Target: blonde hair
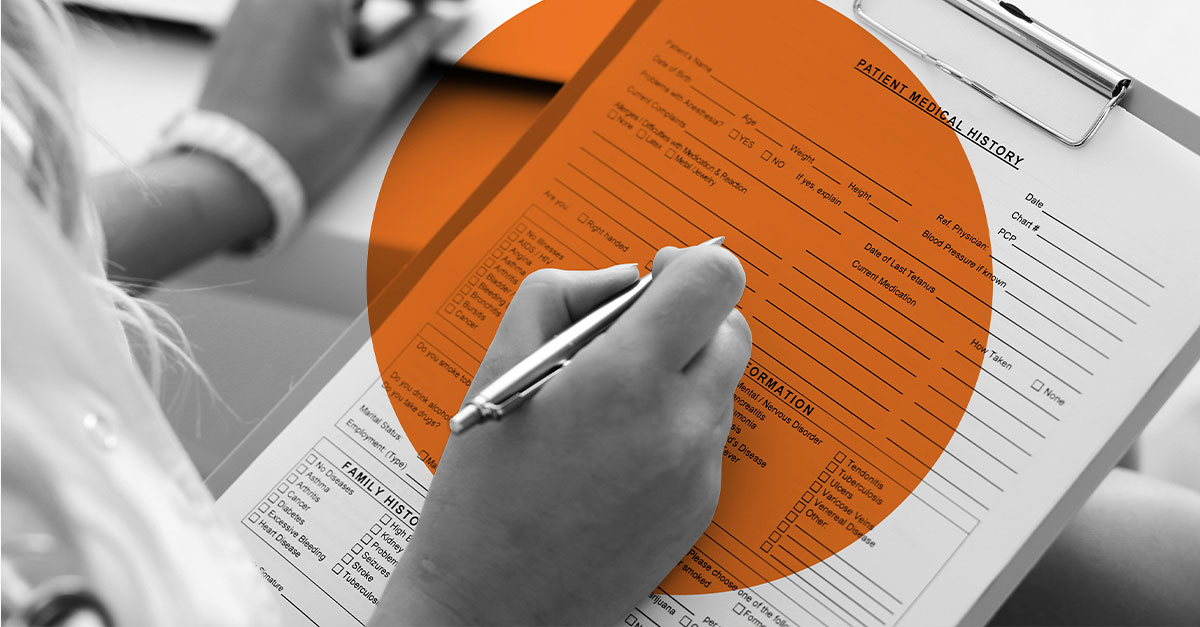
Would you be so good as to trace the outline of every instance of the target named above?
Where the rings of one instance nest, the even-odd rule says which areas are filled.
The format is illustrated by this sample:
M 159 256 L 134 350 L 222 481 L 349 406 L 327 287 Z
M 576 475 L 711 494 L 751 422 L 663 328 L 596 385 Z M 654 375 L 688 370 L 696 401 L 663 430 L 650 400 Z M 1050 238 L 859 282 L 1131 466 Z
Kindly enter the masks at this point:
M 165 366 L 176 363 L 191 371 L 211 390 L 211 386 L 200 370 L 177 322 L 160 306 L 132 295 L 124 286 L 110 281 L 104 271 L 104 243 L 97 216 L 84 194 L 85 172 L 72 76 L 69 69 L 72 39 L 64 10 L 49 0 L 4 0 L 0 5 L 3 20 L 0 89 L 5 111 L 3 168 L 16 173 L 36 207 L 13 207 L 14 202 L 5 202 L 6 210 L 41 210 L 54 222 L 87 267 L 97 268 L 92 284 L 124 328 L 131 347 L 151 388 L 160 395 Z M 26 149 L 24 154 L 16 154 L 18 145 Z

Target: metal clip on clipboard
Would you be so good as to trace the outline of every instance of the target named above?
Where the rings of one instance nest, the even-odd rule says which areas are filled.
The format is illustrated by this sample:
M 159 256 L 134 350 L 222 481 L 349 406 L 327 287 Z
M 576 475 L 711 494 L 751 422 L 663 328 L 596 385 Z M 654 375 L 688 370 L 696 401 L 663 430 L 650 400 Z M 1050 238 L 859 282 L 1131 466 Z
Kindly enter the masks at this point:
M 1130 78 L 1106 62 L 1027 15 L 1018 7 L 1008 2 L 984 0 L 942 0 L 1012 41 L 1108 99 L 1096 118 L 1079 138 L 1072 138 L 1049 125 L 979 82 L 967 76 L 949 64 L 927 52 L 865 13 L 862 0 L 855 0 L 853 8 L 858 18 L 913 53 L 1033 124 L 1068 146 L 1080 147 L 1090 140 L 1115 106 L 1124 98 L 1131 86 Z

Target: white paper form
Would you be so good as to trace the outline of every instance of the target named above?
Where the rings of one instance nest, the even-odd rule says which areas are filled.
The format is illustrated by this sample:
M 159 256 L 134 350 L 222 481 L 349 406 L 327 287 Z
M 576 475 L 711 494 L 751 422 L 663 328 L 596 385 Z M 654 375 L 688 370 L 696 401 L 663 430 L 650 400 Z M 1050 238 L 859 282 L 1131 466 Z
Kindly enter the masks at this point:
M 785 467 L 782 454 L 761 452 L 764 438 L 793 442 L 796 456 L 821 460 L 821 472 L 795 478 L 787 509 L 764 512 L 770 526 L 758 535 L 715 524 L 667 582 L 627 616 L 628 625 L 837 625 L 948 624 L 960 621 L 1018 553 L 1200 326 L 1200 279 L 1192 272 L 1194 239 L 1200 235 L 1200 158 L 1118 108 L 1086 149 L 1068 149 L 933 68 L 896 51 L 923 85 L 891 79 L 904 75 L 896 60 L 865 44 L 860 56 L 828 59 L 838 80 L 869 87 L 859 107 L 880 116 L 912 111 L 955 132 L 982 196 L 989 238 L 955 228 L 954 208 L 906 206 L 901 196 L 918 182 L 874 179 L 835 125 L 791 114 L 793 104 L 776 98 L 729 54 L 670 17 L 680 4 L 661 2 L 568 114 L 558 134 L 530 158 L 529 168 L 554 171 L 553 184 L 523 170 L 496 198 L 511 201 L 469 228 L 491 232 L 501 260 L 517 245 L 566 265 L 599 267 L 622 259 L 622 247 L 644 260 L 655 246 L 675 238 L 700 241 L 692 227 L 731 232 L 731 249 L 747 262 L 750 288 L 743 301 L 757 341 L 793 345 L 795 354 L 757 347 L 740 390 L 726 469 Z M 298 611 L 320 626 L 365 623 L 414 529 L 431 477 L 425 462 L 434 456 L 400 427 L 388 395 L 397 395 L 434 422 L 440 414 L 409 382 L 409 365 L 425 359 L 465 387 L 484 350 L 468 320 L 473 310 L 453 298 L 494 257 L 486 253 L 461 262 L 434 307 L 439 312 L 413 334 L 381 376 L 371 344 L 364 346 L 222 496 L 218 505 L 237 521 L 263 572 Z M 920 377 L 899 374 L 918 359 L 899 343 L 923 332 L 903 317 L 904 293 L 916 311 L 936 312 L 948 330 L 983 325 L 942 350 Z M 774 232 L 753 213 L 768 202 L 801 208 L 811 230 L 846 252 L 843 259 L 793 243 L 788 232 Z M 916 486 L 883 520 L 857 520 L 874 499 L 891 499 L 902 483 Z M 761 56 L 798 76 L 822 51 L 773 57 L 768 36 Z M 690 93 L 694 108 L 638 97 L 656 82 Z M 955 286 L 970 261 L 993 287 L 990 299 Z M 720 17 L 743 31 L 769 31 L 765 10 Z M 930 469 L 912 441 L 941 448 L 935 428 L 955 431 Z M 705 213 L 702 202 L 744 192 L 746 208 Z M 680 213 L 678 222 L 641 220 L 654 197 Z M 690 81 L 656 69 L 656 56 L 676 62 L 687 51 Z M 880 438 L 853 420 L 914 431 L 910 440 Z M 823 546 L 822 528 L 857 529 L 845 547 Z M 556 166 L 548 156 L 562 145 L 581 152 Z M 893 334 L 887 346 L 862 341 L 872 329 Z M 745 488 L 721 499 L 753 504 L 760 499 Z M 891 309 L 873 320 L 854 312 L 869 305 Z M 823 317 L 837 335 L 808 335 Z M 862 366 L 874 349 L 889 371 Z M 515 282 L 500 276 L 492 291 L 514 288 Z M 571 125 L 589 126 L 587 136 L 569 136 Z M 548 202 L 540 186 L 571 209 Z M 933 326 L 923 331 L 936 339 L 946 331 Z M 721 164 L 724 178 L 700 164 Z M 689 123 L 676 131 L 667 114 Z M 799 299 L 784 304 L 781 288 Z

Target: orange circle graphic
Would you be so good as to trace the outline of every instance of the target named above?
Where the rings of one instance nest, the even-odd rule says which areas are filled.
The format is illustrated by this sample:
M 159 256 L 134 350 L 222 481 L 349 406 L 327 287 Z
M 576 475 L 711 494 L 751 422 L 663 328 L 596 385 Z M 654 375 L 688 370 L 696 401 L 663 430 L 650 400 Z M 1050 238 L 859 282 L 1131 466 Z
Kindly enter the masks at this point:
M 614 196 L 587 196 L 599 211 L 635 219 L 616 198 L 637 199 L 638 208 L 729 235 L 730 249 L 745 260 L 749 286 L 741 305 L 755 335 L 755 349 L 735 398 L 733 427 L 725 448 L 721 500 L 712 525 L 661 586 L 670 594 L 694 594 L 754 586 L 803 570 L 857 541 L 872 546 L 871 531 L 905 500 L 935 465 L 959 424 L 980 371 L 990 318 L 992 290 L 989 230 L 973 172 L 955 132 L 930 112 L 936 105 L 916 76 L 891 51 L 856 23 L 814 0 L 764 5 L 753 35 L 731 34 L 719 19 L 696 19 L 685 2 L 663 2 L 648 19 L 672 26 L 674 42 L 703 42 L 705 64 L 722 82 L 694 82 L 696 104 L 706 104 L 722 124 L 696 131 L 682 164 L 701 175 L 699 161 L 725 159 L 708 191 L 685 194 L 692 182 L 671 184 L 645 170 L 589 174 Z M 441 228 L 541 113 L 558 86 L 458 68 L 448 72 L 410 124 L 384 179 L 372 229 L 368 266 L 369 310 L 378 365 L 401 425 L 427 465 L 434 471 L 449 434 L 446 419 L 457 409 L 519 276 L 482 266 L 475 280 L 467 263 L 451 281 L 424 279 L 392 299 L 385 287 L 409 254 Z M 475 49 L 490 55 L 518 52 L 505 60 L 466 57 L 473 65 L 513 67 L 538 61 L 527 49 L 530 34 L 554 28 L 565 60 L 582 59 L 617 20 L 625 4 L 546 0 L 495 31 Z M 490 221 L 501 261 L 506 234 L 520 242 L 538 222 L 518 212 Z M 657 152 L 660 168 L 677 163 L 666 142 L 645 140 L 624 154 L 643 163 Z M 605 262 L 647 262 L 655 246 L 626 237 L 627 250 L 604 253 Z M 570 207 L 529 207 L 565 223 L 580 213 L 581 198 L 559 189 Z M 481 290 L 492 296 L 494 309 L 470 321 L 471 298 Z M 604 118 L 612 100 L 591 113 L 603 135 L 625 132 Z M 619 164 L 620 152 L 597 142 L 589 151 L 597 161 Z M 610 89 L 630 80 L 600 75 L 591 88 Z M 424 323 L 444 311 L 453 332 Z M 550 259 L 522 265 L 520 275 L 555 262 Z M 578 248 L 602 246 L 582 235 Z M 647 126 L 628 128 L 628 142 Z M 779 67 L 800 68 L 782 76 Z M 784 54 L 794 60 L 773 65 Z

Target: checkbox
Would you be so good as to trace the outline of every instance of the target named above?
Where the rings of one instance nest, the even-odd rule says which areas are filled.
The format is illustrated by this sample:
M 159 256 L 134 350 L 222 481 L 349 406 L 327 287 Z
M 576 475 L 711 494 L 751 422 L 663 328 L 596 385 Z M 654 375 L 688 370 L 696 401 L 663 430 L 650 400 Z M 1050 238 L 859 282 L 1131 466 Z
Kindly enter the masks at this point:
M 811 492 L 807 492 L 801 497 L 802 502 L 804 503 L 810 503 L 813 497 L 813 493 Z M 804 506 L 800 506 L 801 508 Z
M 259 521 L 260 517 L 258 513 L 251 513 L 248 519 L 251 523 L 256 523 Z
M 456 304 L 461 302 L 463 298 L 462 294 L 457 294 L 452 298 L 452 302 Z
M 789 512 L 785 515 L 785 519 L 789 522 L 793 522 L 795 521 L 797 517 L 797 513 L 793 511 Z
M 810 487 L 810 491 L 815 492 L 819 492 L 821 485 L 819 482 L 814 482 Z
M 777 526 L 777 530 L 781 532 L 786 532 L 790 527 L 790 525 L 785 522 L 781 521 Z
M 381 532 L 382 531 L 382 527 L 380 525 L 376 524 L 371 527 L 371 533 L 373 534 L 377 534 Z
M 781 539 L 782 535 L 778 532 L 772 532 L 769 537 L 769 539 L 773 542 L 777 542 Z
M 636 619 L 634 615 L 631 614 L 626 617 L 625 621 L 624 621 L 626 625 L 632 626 L 636 624 Z
M 361 552 L 363 548 L 362 544 L 357 543 L 352 546 L 352 553 L 357 554 Z
M 731 129 L 728 135 L 730 139 L 738 139 L 739 135 L 739 131 L 735 129 Z
M 502 250 L 494 250 L 492 253 L 492 257 L 497 258 L 502 254 Z
M 637 132 L 636 137 L 639 139 L 643 139 L 647 136 L 647 132 L 643 129 L 642 129 Z
M 342 556 L 341 561 L 341 562 L 345 564 L 349 564 L 351 562 L 352 558 L 351 554 L 347 553 Z
M 734 612 L 739 616 L 744 613 L 745 609 L 744 605 L 741 603 L 737 603 L 733 608 Z
M 474 286 L 478 281 L 478 277 L 474 276 L 473 276 L 468 279 L 467 284 L 470 286 Z
M 453 314 L 455 308 L 453 304 L 448 303 L 444 308 L 445 313 L 449 314 Z
M 586 213 L 580 213 L 577 219 L 578 222 L 582 223 L 586 223 L 588 219 L 588 217 Z
M 287 483 L 294 483 L 297 481 L 298 477 L 294 474 L 289 474 L 287 477 Z
M 271 503 L 275 503 L 276 502 L 278 498 L 278 494 L 273 492 L 267 497 L 267 501 Z
M 770 160 L 772 156 L 772 154 L 770 150 L 764 150 L 761 156 L 762 160 Z
M 1039 379 L 1035 379 L 1031 384 L 1031 388 L 1035 391 L 1040 391 L 1044 388 L 1044 383 Z
M 310 454 L 306 457 L 305 461 L 310 464 L 315 463 L 316 459 L 315 455 Z
M 830 472 L 834 472 L 837 468 L 837 464 L 835 462 L 831 462 L 826 466 L 826 470 Z
M 665 153 L 666 158 L 671 159 L 675 157 L 676 151 L 673 149 L 668 149 Z
M 297 470 L 298 474 L 299 474 L 303 475 L 307 470 L 307 466 L 302 464 L 303 465 L 298 466 Z
M 484 260 L 483 265 L 485 268 L 489 268 L 493 266 L 495 259 L 491 258 Z
M 527 227 L 524 223 L 518 223 L 516 227 L 516 232 L 520 233 L 525 231 Z
M 692 623 L 691 617 L 687 615 L 683 615 L 680 620 L 679 624 L 684 627 L 689 627 Z
M 501 250 L 505 250 L 509 247 L 511 243 L 508 241 L 502 241 L 499 246 L 500 251 Z
M 464 284 L 460 289 L 460 294 L 465 294 L 469 293 L 470 289 L 469 285 Z
M 826 472 L 822 472 L 819 476 L 819 481 L 823 483 L 828 481 L 828 480 L 831 476 L 830 474 Z
M 280 493 L 284 493 L 286 489 L 286 485 L 284 484 L 279 484 L 276 489 L 276 491 Z
M 770 542 L 763 541 L 765 542 L 760 547 L 762 551 L 767 552 L 768 552 L 768 554 L 773 546 Z
M 483 276 L 486 271 L 486 267 L 478 267 L 475 271 L 474 275 L 479 276 Z
M 391 523 L 392 519 L 393 518 L 389 515 L 384 514 L 380 519 L 380 523 L 384 525 L 387 525 Z
M 365 533 L 363 537 L 362 535 L 361 541 L 365 544 L 369 544 L 371 541 L 371 536 L 366 534 Z
M 842 452 L 838 452 L 835 456 L 834 460 L 838 463 L 840 463 L 844 461 L 846 457 L 844 453 Z
M 511 241 L 516 239 L 518 235 L 518 233 L 514 231 L 508 234 L 507 239 Z
M 335 574 L 339 574 L 343 572 L 344 568 L 342 564 L 338 563 L 333 566 L 332 570 Z
M 608 116 L 609 119 L 615 119 L 618 115 L 618 111 L 615 109 L 613 109 L 609 111 Z

